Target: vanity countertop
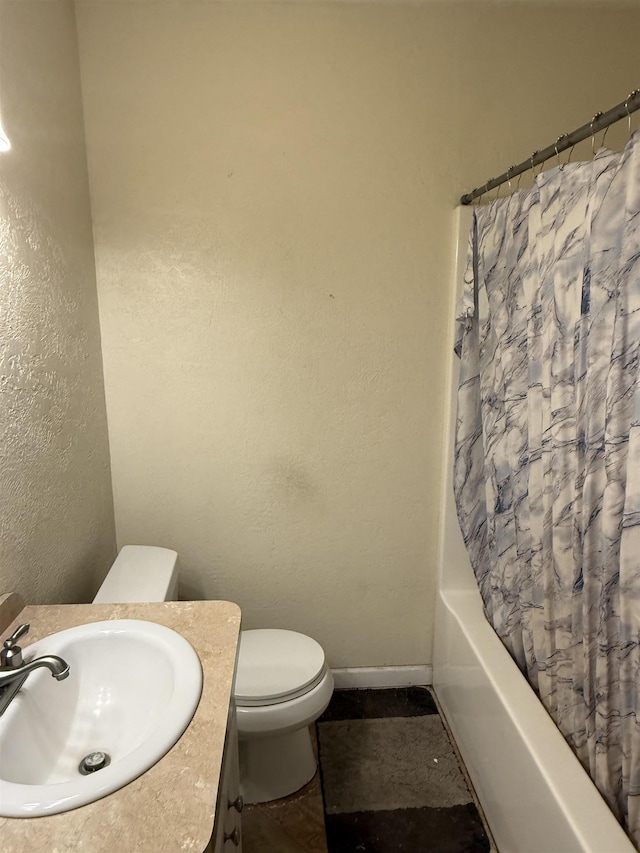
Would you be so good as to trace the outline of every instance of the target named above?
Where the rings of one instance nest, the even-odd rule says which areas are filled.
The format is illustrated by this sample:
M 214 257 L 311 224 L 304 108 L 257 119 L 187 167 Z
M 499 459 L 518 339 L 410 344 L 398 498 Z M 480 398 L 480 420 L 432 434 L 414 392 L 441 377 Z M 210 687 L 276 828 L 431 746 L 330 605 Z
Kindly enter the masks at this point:
M 19 819 L 0 817 L 0 848 L 3 853 L 30 853 L 35 850 L 53 853 L 174 853 L 185 851 L 203 852 L 212 834 L 232 689 L 241 619 L 239 606 L 225 601 L 191 601 L 159 603 L 26 606 L 8 626 L 1 625 L 3 637 L 27 621 L 31 627 L 25 646 L 48 635 L 76 625 L 111 619 L 138 619 L 155 622 L 176 630 L 189 641 L 199 656 L 203 670 L 203 689 L 200 702 L 189 726 L 171 750 L 142 776 L 106 797 L 71 811 L 44 817 Z

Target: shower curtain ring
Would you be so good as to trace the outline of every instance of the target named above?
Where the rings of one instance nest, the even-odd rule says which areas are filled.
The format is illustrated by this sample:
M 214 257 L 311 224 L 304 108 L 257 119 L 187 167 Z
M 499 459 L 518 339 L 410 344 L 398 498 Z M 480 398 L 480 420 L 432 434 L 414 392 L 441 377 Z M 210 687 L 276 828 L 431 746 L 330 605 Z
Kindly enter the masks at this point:
M 629 110 L 629 101 L 636 97 L 640 91 L 640 90 L 633 90 L 628 96 L 624 104 L 625 110 L 627 115 L 628 123 L 628 133 L 630 138 L 632 133 L 631 114 Z
M 512 171 L 515 167 L 515 165 L 511 165 L 507 170 L 506 175 L 508 184 L 509 192 L 512 192 L 511 173 Z
M 557 139 L 554 145 L 554 148 L 557 160 L 559 170 L 563 169 L 560 159 L 558 147 L 560 142 L 565 138 L 566 138 L 567 134 L 561 134 Z
M 602 117 L 603 113 L 601 112 L 597 112 L 592 119 L 590 125 L 591 134 L 592 150 L 592 156 L 595 156 L 595 134 L 593 128 L 594 123 L 598 121 L 598 119 Z
M 531 169 L 534 181 L 537 176 L 536 177 L 535 169 L 536 163 L 535 165 L 534 161 L 539 152 L 540 151 L 536 150 L 532 152 L 530 159 L 530 169 Z

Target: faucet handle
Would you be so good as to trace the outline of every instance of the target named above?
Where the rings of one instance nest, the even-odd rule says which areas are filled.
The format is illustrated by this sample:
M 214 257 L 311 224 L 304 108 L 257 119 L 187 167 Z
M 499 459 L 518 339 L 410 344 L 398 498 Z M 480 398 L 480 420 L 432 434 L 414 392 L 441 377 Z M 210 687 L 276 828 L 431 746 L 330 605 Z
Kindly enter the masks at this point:
M 11 636 L 4 641 L 4 648 L 9 649 L 17 644 L 17 641 L 28 633 L 30 628 L 30 624 L 26 623 L 19 626 Z
M 4 641 L 3 648 L 0 652 L 0 667 L 16 668 L 23 664 L 22 652 L 21 648 L 18 644 L 18 640 L 27 634 L 30 628 L 30 624 L 21 624 L 11 636 Z

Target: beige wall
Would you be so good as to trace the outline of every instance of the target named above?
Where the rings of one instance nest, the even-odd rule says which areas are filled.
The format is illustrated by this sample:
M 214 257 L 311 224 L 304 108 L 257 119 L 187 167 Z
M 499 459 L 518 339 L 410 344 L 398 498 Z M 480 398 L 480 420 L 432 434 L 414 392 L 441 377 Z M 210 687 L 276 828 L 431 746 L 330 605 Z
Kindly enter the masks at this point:
M 5 128 L 14 147 L 0 158 L 0 592 L 19 591 L 28 602 L 71 602 L 89 598 L 113 557 L 115 541 L 90 212 L 86 166 L 74 9 L 70 0 L 0 0 L 0 100 Z
M 640 12 L 577 6 L 467 3 L 383 4 L 137 2 L 109 3 L 78 0 L 78 20 L 119 545 L 143 541 L 177 548 L 182 558 L 184 596 L 232 598 L 242 606 L 245 627 L 282 626 L 305 631 L 322 641 L 334 666 L 429 663 L 436 560 L 452 207 L 458 195 L 620 99 L 637 83 Z

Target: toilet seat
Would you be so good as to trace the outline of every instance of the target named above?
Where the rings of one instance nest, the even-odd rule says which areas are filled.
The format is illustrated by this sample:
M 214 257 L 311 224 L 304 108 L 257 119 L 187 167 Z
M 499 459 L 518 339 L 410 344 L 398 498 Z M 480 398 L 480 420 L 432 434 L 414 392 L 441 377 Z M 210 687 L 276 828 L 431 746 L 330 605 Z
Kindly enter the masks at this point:
M 279 629 L 256 629 L 241 632 L 234 694 L 237 705 L 241 707 L 266 706 L 290 701 L 304 695 L 315 688 L 326 675 L 327 666 L 323 649 L 315 640 L 301 633 Z
M 314 722 L 324 711 L 328 705 L 334 690 L 334 682 L 331 670 L 327 667 L 325 674 L 317 685 L 297 697 L 276 703 L 250 706 L 236 705 L 236 714 L 239 740 L 247 740 L 278 736 L 293 732 Z

